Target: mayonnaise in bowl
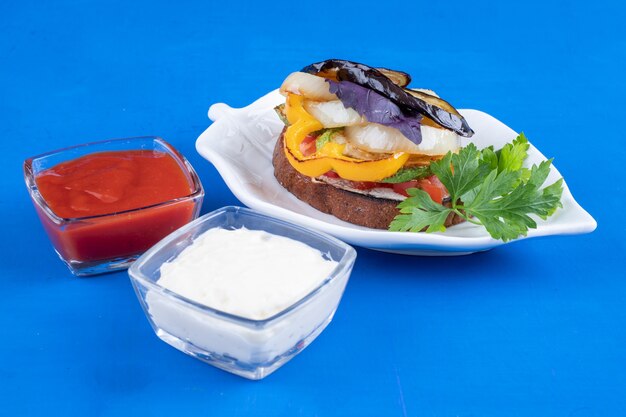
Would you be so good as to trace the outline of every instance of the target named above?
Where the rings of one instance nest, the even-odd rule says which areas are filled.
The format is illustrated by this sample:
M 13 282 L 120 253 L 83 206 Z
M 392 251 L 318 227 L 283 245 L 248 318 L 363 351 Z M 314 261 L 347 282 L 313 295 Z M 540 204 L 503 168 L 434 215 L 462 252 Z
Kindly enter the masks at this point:
M 337 239 L 242 208 L 226 207 L 204 216 L 170 235 L 141 257 L 128 272 L 142 306 L 157 335 L 163 340 L 182 351 L 227 371 L 252 379 L 260 379 L 271 373 L 306 347 L 330 322 L 339 303 L 356 257 L 354 249 Z
M 244 227 L 237 229 L 212 228 L 206 231 L 174 259 L 161 265 L 161 276 L 157 282 L 165 288 L 199 303 L 227 313 L 255 320 L 264 320 L 282 311 L 318 287 L 331 273 L 337 265 L 337 261 L 325 258 L 321 252 L 301 242 L 261 230 L 251 230 Z

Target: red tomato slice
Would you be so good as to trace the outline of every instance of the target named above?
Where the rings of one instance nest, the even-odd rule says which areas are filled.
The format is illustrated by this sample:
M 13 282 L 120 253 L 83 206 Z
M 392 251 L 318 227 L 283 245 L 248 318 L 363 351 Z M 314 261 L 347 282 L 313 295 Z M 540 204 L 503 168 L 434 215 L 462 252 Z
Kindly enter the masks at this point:
M 417 180 L 413 180 L 405 182 L 392 184 L 388 183 L 371 182 L 363 181 L 348 181 L 353 188 L 360 190 L 369 190 L 375 188 L 391 188 L 395 192 L 406 197 L 408 197 L 407 189 L 414 188 L 418 188 L 428 193 L 432 200 L 440 204 L 442 204 L 444 198 L 450 196 L 445 187 L 434 174 L 433 176 L 423 179 Z M 332 170 L 325 173 L 324 175 L 330 178 L 340 178 L 338 174 Z M 306 141 L 308 137 L 304 139 Z
M 420 181 L 419 187 L 424 191 L 428 193 L 433 201 L 437 203 L 442 204 L 443 200 L 443 194 L 444 196 L 443 189 L 437 184 L 433 184 L 429 179 L 424 179 Z
M 430 183 L 437 186 L 441 189 L 443 194 L 442 198 L 445 199 L 449 197 L 450 197 L 450 195 L 447 189 L 440 180 L 437 176 L 433 175 L 429 177 Z
M 393 190 L 397 193 L 408 197 L 407 189 L 412 188 L 418 188 L 428 193 L 432 200 L 440 204 L 442 204 L 444 198 L 450 196 L 445 187 L 435 175 L 434 175 L 425 179 L 408 181 L 403 183 L 393 184 Z
M 405 196 L 408 197 L 408 193 L 406 191 L 407 189 L 412 188 L 420 188 L 419 185 L 420 180 L 412 180 L 410 181 L 393 184 L 393 191 L 397 193 Z
M 444 186 L 436 175 L 433 175 L 427 178 L 433 185 L 435 185 L 439 186 L 443 191 L 444 189 L 444 193 L 447 197 L 449 195 L 446 188 Z
M 307 157 L 312 155 L 315 154 L 316 150 L 316 142 L 317 136 L 311 135 L 307 135 L 302 141 L 299 146 L 299 149 L 303 156 Z

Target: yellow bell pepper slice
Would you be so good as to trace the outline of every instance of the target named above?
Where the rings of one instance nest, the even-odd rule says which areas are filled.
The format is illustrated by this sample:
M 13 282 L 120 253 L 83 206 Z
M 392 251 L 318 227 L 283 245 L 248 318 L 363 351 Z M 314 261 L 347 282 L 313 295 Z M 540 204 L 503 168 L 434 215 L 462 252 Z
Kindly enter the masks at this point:
M 305 157 L 300 151 L 300 144 L 307 135 L 323 128 L 322 124 L 308 113 L 303 106 L 304 97 L 293 94 L 288 94 L 286 102 L 285 113 L 290 124 L 284 135 L 284 152 L 291 165 L 301 174 L 311 177 L 317 177 L 331 170 L 335 171 L 340 177 L 347 180 L 377 182 L 396 173 L 408 160 L 410 154 L 402 152 L 396 153 L 387 158 L 373 161 L 356 159 L 343 155 L 343 149 L 345 145 L 329 142 L 313 156 Z

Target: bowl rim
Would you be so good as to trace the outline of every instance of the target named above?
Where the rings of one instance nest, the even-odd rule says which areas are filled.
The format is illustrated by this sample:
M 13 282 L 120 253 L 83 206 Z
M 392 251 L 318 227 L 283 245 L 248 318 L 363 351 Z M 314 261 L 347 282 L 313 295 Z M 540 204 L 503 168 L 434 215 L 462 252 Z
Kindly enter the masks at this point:
M 326 233 L 309 229 L 293 223 L 269 216 L 256 210 L 232 205 L 219 208 L 196 219 L 168 235 L 138 258 L 127 271 L 134 289 L 145 310 L 143 298 L 139 293 L 136 282 L 140 282 L 144 286 L 156 291 L 172 299 L 176 302 L 190 307 L 202 313 L 211 315 L 255 329 L 265 327 L 279 320 L 284 316 L 297 309 L 318 294 L 338 277 L 347 273 L 353 266 L 357 254 L 355 249 L 346 243 Z M 202 223 L 228 213 L 234 213 L 249 217 L 252 216 L 263 219 L 268 222 L 277 224 L 306 233 L 332 246 L 342 249 L 344 253 L 334 269 L 314 289 L 290 305 L 271 316 L 263 319 L 254 319 L 223 311 L 203 304 L 188 298 L 164 287 L 146 276 L 142 269 L 153 257 L 172 241 L 191 230 L 199 227 Z
M 204 189 L 197 173 L 189 161 L 180 152 L 164 139 L 158 136 L 135 136 L 137 137 L 119 138 L 103 140 L 74 145 L 40 154 L 27 158 L 23 163 L 23 172 L 24 178 L 27 188 L 32 200 L 46 215 L 50 219 L 57 224 L 65 224 L 97 219 L 132 213 L 204 197 Z M 131 144 L 137 142 L 147 141 L 148 140 L 158 143 L 166 149 L 168 154 L 173 157 L 188 174 L 193 188 L 192 192 L 186 195 L 154 204 L 121 211 L 89 216 L 75 217 L 63 217 L 56 214 L 39 191 L 35 178 L 35 174 L 33 168 L 33 164 L 36 160 L 71 151 L 77 149 L 116 143 L 120 143 L 127 142 Z M 105 150 L 101 150 L 92 153 L 105 152 Z

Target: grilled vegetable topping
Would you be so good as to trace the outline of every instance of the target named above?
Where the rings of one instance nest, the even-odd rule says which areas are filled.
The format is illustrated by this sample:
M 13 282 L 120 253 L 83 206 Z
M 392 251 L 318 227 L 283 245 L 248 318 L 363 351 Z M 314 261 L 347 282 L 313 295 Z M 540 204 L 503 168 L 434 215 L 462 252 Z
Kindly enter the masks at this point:
M 414 117 L 420 114 L 428 117 L 440 125 L 453 131 L 462 136 L 469 137 L 474 133 L 465 120 L 451 105 L 444 100 L 419 91 L 408 90 L 395 83 L 382 72 L 376 69 L 363 64 L 342 60 L 331 59 L 310 65 L 302 69 L 302 72 L 318 75 L 334 81 L 348 81 L 373 90 L 396 103 L 408 117 Z
M 382 68 L 375 68 L 380 72 L 388 78 L 397 85 L 401 87 L 405 87 L 410 84 L 411 80 L 410 75 L 404 72 Z

